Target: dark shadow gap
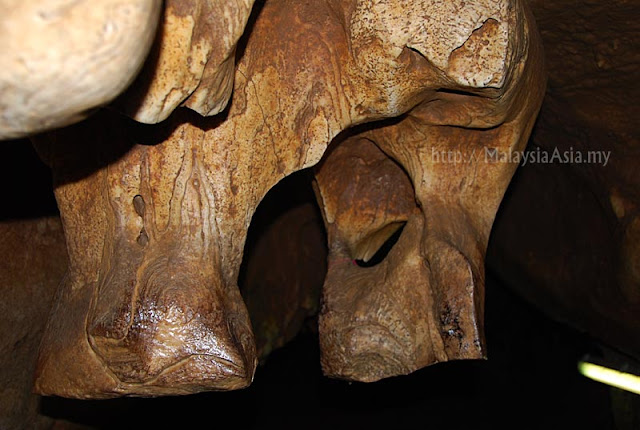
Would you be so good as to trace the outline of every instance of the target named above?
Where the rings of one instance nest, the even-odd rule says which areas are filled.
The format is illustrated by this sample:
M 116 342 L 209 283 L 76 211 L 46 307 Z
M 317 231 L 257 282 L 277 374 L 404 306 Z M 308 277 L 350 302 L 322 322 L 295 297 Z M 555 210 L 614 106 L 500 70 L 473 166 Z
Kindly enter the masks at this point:
M 404 229 L 406 225 L 405 221 L 402 226 L 397 229 L 382 245 L 370 259 L 366 261 L 359 259 L 354 260 L 357 266 L 365 268 L 373 267 L 381 263 L 382 263 L 394 246 L 398 241 L 401 236 Z
M 49 168 L 41 161 L 28 139 L 1 142 L 3 153 L 0 163 L 0 180 L 4 185 L 0 215 L 0 221 L 23 219 L 31 219 L 50 216 L 57 216 L 59 213 L 53 192 L 52 176 Z
M 311 184 L 313 177 L 311 170 L 307 169 L 292 174 L 283 179 L 268 192 L 254 213 L 247 235 L 238 281 L 238 285 L 250 315 L 256 342 L 257 352 L 262 362 L 274 350 L 281 347 L 303 330 L 316 331 L 316 317 L 319 307 L 320 296 L 327 268 L 327 241 L 321 214 Z

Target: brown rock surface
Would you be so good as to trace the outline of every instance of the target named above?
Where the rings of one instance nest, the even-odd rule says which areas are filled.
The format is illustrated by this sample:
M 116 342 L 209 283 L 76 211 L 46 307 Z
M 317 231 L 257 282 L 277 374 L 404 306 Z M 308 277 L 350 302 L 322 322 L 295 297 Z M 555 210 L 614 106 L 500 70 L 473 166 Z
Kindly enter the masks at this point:
M 491 155 L 523 150 L 541 102 L 544 83 L 541 52 L 534 27 L 524 26 L 518 36 L 523 44 L 510 48 L 522 55 L 501 89 L 472 94 L 444 92 L 416 107 L 399 119 L 366 129 L 336 146 L 321 163 L 317 176 L 318 199 L 323 212 L 329 239 L 329 265 L 320 317 L 320 332 L 323 371 L 328 375 L 353 380 L 374 381 L 385 377 L 408 373 L 430 364 L 443 361 L 484 356 L 483 312 L 484 308 L 484 256 L 493 219 L 517 164 L 493 159 Z M 364 267 L 350 264 L 351 259 L 365 262 L 404 224 L 403 230 L 387 257 L 374 267 Z
M 236 48 L 239 38 L 243 33 L 253 5 L 253 0 L 169 0 L 164 2 L 164 9 L 155 43 L 138 80 L 120 100 L 121 108 L 131 117 L 143 123 L 156 123 L 164 120 L 179 106 L 186 106 L 205 116 L 216 115 L 225 108 L 230 98 L 234 82 Z
M 35 388 L 41 393 L 83 398 L 99 398 L 126 395 L 166 395 L 242 388 L 251 382 L 256 361 L 255 346 L 247 312 L 236 285 L 247 229 L 256 207 L 269 189 L 285 176 L 318 162 L 332 139 L 351 126 L 410 113 L 402 121 L 364 134 L 407 170 L 423 215 L 406 221 L 413 234 L 414 265 L 421 255 L 432 265 L 429 282 L 436 296 L 433 310 L 446 332 L 442 339 L 440 327 L 430 334 L 438 345 L 430 349 L 418 345 L 411 367 L 357 376 L 365 381 L 404 372 L 444 359 L 481 356 L 482 260 L 492 218 L 512 173 L 513 165 L 470 163 L 462 168 L 432 159 L 432 150 L 468 153 L 488 147 L 520 148 L 524 145 L 539 105 L 544 80 L 538 38 L 522 2 L 449 2 L 417 1 L 410 10 L 398 1 L 337 3 L 330 0 L 310 3 L 276 0 L 263 3 L 251 28 L 236 71 L 232 103 L 221 117 L 205 119 L 181 109 L 157 127 L 136 125 L 108 111 L 79 125 L 37 139 L 39 151 L 53 169 L 55 190 L 68 245 L 70 272 L 60 290 L 40 351 Z M 373 302 L 364 312 L 380 313 Z M 417 312 L 411 324 L 425 316 Z M 371 249 L 362 248 L 365 260 Z

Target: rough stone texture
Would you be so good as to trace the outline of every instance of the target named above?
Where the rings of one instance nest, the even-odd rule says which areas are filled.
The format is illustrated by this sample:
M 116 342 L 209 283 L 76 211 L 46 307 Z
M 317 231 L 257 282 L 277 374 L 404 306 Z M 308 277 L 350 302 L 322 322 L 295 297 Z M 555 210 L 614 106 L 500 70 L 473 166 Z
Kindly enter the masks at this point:
M 0 291 L 2 295 L 0 308 L 0 429 L 45 429 L 51 427 L 54 420 L 38 414 L 39 396 L 32 394 L 33 372 L 36 364 L 37 352 L 57 286 L 63 277 L 67 262 L 64 238 L 60 221 L 57 217 L 30 220 L 0 221 L 0 253 L 3 257 L 0 261 Z
M 640 97 L 640 53 L 637 36 L 639 24 L 634 18 L 640 11 L 638 3 L 623 1 L 606 2 L 588 1 L 576 8 L 571 2 L 530 1 L 532 8 L 540 27 L 549 67 L 549 87 L 534 134 L 531 150 L 551 155 L 554 151 L 580 153 L 584 156 L 590 151 L 610 151 L 609 163 L 571 163 L 529 164 L 521 168 L 503 205 L 492 240 L 488 261 L 489 266 L 517 291 L 552 316 L 585 330 L 608 344 L 640 358 L 640 338 L 638 334 L 638 316 L 640 312 L 640 236 L 640 176 L 637 171 L 640 164 L 637 123 L 640 113 L 637 101 Z
M 0 70 L 0 139 L 14 138 L 66 125 L 84 119 L 93 108 L 107 104 L 122 92 L 134 79 L 146 57 L 154 37 L 161 5 L 160 0 L 106 0 L 97 2 L 64 0 L 27 0 L 21 1 L 1 0 L 0 5 L 0 62 L 3 66 Z
M 329 268 L 323 291 L 320 330 L 323 372 L 331 376 L 354 380 L 373 381 L 386 377 L 408 373 L 430 364 L 453 359 L 483 357 L 484 255 L 495 214 L 517 164 L 492 159 L 489 154 L 523 150 L 541 102 L 545 79 L 542 70 L 542 55 L 534 27 L 521 27 L 511 52 L 518 61 L 519 69 L 510 71 L 508 82 L 500 91 L 474 94 L 444 92 L 412 109 L 403 117 L 363 131 L 337 145 L 321 164 L 317 176 L 318 199 L 323 210 L 329 241 Z M 361 267 L 350 262 L 355 259 L 366 262 L 404 222 L 400 238 L 383 261 L 373 267 Z M 520 10 L 519 22 L 525 23 L 525 12 Z
M 121 108 L 132 118 L 145 123 L 157 123 L 167 118 L 177 106 L 186 106 L 205 116 L 218 114 L 225 108 L 231 95 L 234 77 L 236 45 L 243 32 L 251 11 L 254 0 L 167 0 L 165 4 L 164 14 L 153 49 L 137 82 L 120 100 Z
M 235 285 L 221 269 L 222 255 L 218 231 L 233 235 L 233 231 L 220 226 L 216 209 L 220 200 L 208 183 L 218 169 L 204 165 L 205 154 L 200 149 L 203 130 L 177 117 L 156 130 L 145 130 L 144 136 L 165 144 L 136 146 L 127 150 L 132 130 L 120 119 L 105 115 L 58 133 L 51 147 L 57 198 L 68 240 L 70 271 L 46 333 L 41 350 L 36 387 L 47 394 L 50 375 L 56 375 L 60 394 L 90 393 L 95 396 L 118 391 L 136 394 L 190 393 L 210 387 L 220 389 L 240 388 L 251 381 L 255 364 L 254 346 L 245 307 Z M 113 151 L 125 155 L 112 163 L 100 157 Z M 79 164 L 88 172 L 69 167 Z M 65 158 L 53 157 L 58 150 Z
M 538 37 L 521 2 L 455 2 L 456 20 L 466 23 L 457 43 L 451 46 L 452 16 L 437 13 L 433 1 L 418 1 L 409 9 L 400 2 L 301 2 L 275 0 L 266 2 L 257 14 L 238 65 L 230 108 L 219 118 L 205 119 L 181 109 L 161 125 L 151 127 L 133 124 L 107 112 L 86 122 L 39 139 L 38 148 L 53 169 L 56 192 L 68 246 L 70 268 L 45 333 L 36 372 L 36 389 L 41 393 L 83 398 L 125 395 L 161 395 L 242 388 L 251 382 L 256 362 L 255 346 L 247 312 L 236 285 L 247 230 L 254 210 L 270 188 L 289 173 L 318 163 L 331 139 L 353 125 L 399 116 L 411 110 L 407 120 L 371 133 L 374 140 L 407 170 L 424 216 L 409 219 L 407 228 L 423 239 L 412 248 L 431 262 L 430 281 L 439 296 L 436 312 L 452 335 L 428 353 L 416 355 L 416 367 L 447 359 L 479 356 L 483 252 L 493 216 L 515 166 L 501 164 L 461 169 L 446 163 L 434 165 L 430 149 L 470 151 L 491 145 L 503 149 L 524 146 L 540 102 L 544 82 Z M 429 16 L 429 42 L 418 24 Z M 496 44 L 481 42 L 490 33 Z
M 323 161 L 316 176 L 318 198 L 325 218 L 329 244 L 329 265 L 324 287 L 319 326 L 323 372 L 330 376 L 356 380 L 373 381 L 388 376 L 408 373 L 433 362 L 446 360 L 433 313 L 437 310 L 428 288 L 428 273 L 420 255 L 419 224 L 414 221 L 420 215 L 410 179 L 401 168 L 368 139 L 355 137 L 338 144 Z M 382 262 L 372 267 L 360 267 L 357 262 L 368 263 L 385 242 L 399 230 L 403 229 L 398 242 Z M 477 335 L 478 348 L 483 340 Z

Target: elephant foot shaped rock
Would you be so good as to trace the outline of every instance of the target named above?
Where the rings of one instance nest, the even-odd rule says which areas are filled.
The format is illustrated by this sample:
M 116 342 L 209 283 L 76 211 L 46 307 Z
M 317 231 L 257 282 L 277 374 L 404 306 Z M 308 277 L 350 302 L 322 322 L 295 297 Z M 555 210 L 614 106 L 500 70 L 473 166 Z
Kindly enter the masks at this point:
M 127 156 L 79 181 L 69 177 L 57 177 L 57 191 L 72 260 L 76 263 L 65 280 L 44 339 L 38 366 L 36 388 L 41 392 L 75 396 L 98 397 L 124 393 L 132 395 L 182 394 L 210 389 L 223 390 L 242 388 L 250 384 L 256 364 L 255 349 L 247 312 L 234 282 L 225 282 L 221 264 L 216 222 L 211 210 L 213 193 L 201 165 L 205 162 L 192 137 L 201 130 L 193 129 L 184 141 L 186 131 L 183 127 L 169 137 L 171 144 L 128 148 L 122 132 L 109 132 L 107 124 L 118 123 L 116 129 L 128 129 L 124 121 L 106 116 L 60 132 L 53 137 L 63 141 L 38 145 L 42 152 L 49 148 L 54 161 L 56 151 L 69 151 L 84 160 L 122 149 Z M 100 128 L 102 139 L 93 138 L 92 145 L 82 149 L 86 139 Z M 54 170 L 73 171 L 53 161 Z M 88 209 L 82 212 L 68 212 L 71 207 Z M 77 160 L 61 159 L 63 165 Z M 72 228 L 74 220 L 81 229 Z M 94 259 L 80 258 L 90 254 Z M 172 163 L 177 156 L 181 163 Z
M 407 374 L 425 366 L 453 358 L 482 358 L 484 354 L 482 328 L 482 281 L 467 259 L 454 247 L 442 241 L 430 243 L 430 249 L 424 247 L 425 223 L 410 180 L 404 170 L 377 147 L 371 140 L 356 136 L 339 144 L 322 163 L 316 175 L 316 188 L 319 202 L 324 210 L 329 243 L 329 267 L 323 293 L 323 304 L 319 322 L 323 372 L 333 377 L 370 382 L 391 376 Z
M 188 268 L 205 266 L 211 256 L 186 256 L 182 254 L 158 255 L 142 261 L 139 267 L 139 279 L 114 285 L 113 280 L 123 281 L 115 276 L 99 288 L 96 306 L 89 322 L 89 341 L 92 348 L 119 380 L 127 383 L 149 385 L 162 384 L 177 389 L 205 388 L 210 385 L 217 389 L 231 389 L 245 387 L 251 380 L 255 363 L 250 330 L 246 323 L 238 323 L 231 314 L 232 305 L 214 270 L 207 273 L 192 273 Z M 193 375 L 198 375 L 197 382 L 190 380 Z M 167 249 L 159 244 L 158 249 Z
M 492 223 L 505 190 L 517 166 L 505 155 L 523 149 L 541 103 L 544 81 L 539 45 L 531 44 L 526 59 L 513 75 L 516 81 L 527 82 L 533 91 L 528 93 L 513 81 L 495 93 L 489 88 L 468 92 L 439 91 L 429 100 L 417 105 L 401 118 L 370 125 L 335 145 L 316 169 L 316 193 L 323 212 L 329 243 L 329 263 L 320 316 L 320 336 L 323 371 L 330 376 L 368 382 L 395 375 L 406 374 L 433 363 L 456 359 L 483 358 L 485 354 L 483 327 L 484 295 L 484 258 Z M 522 39 L 535 40 L 535 30 L 527 28 Z M 377 264 L 366 264 L 376 254 Z

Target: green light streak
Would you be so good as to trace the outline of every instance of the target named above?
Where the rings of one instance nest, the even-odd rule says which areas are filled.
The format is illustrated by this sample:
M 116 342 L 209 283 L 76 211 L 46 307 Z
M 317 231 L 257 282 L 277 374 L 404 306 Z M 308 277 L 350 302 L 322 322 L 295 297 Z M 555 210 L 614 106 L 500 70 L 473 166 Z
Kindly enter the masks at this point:
M 581 374 L 596 381 L 628 391 L 638 394 L 640 394 L 640 376 L 612 369 L 599 365 L 583 361 L 578 362 L 578 369 Z

